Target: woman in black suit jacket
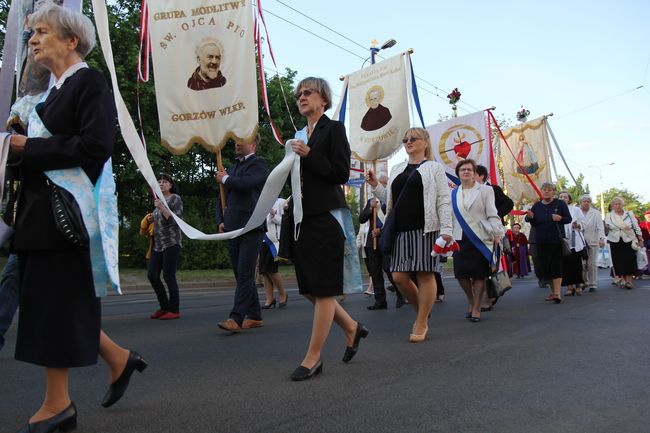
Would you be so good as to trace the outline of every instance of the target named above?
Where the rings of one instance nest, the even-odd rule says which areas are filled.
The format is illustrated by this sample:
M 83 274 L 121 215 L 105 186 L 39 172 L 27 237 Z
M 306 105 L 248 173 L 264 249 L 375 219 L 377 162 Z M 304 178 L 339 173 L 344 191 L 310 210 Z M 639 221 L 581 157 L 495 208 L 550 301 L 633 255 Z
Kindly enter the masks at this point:
M 99 72 L 89 69 L 82 59 L 93 49 L 95 37 L 92 22 L 83 15 L 48 2 L 41 5 L 30 18 L 30 27 L 35 31 L 29 42 L 35 60 L 51 71 L 57 81 L 44 102 L 30 118 L 30 136 L 12 135 L 10 144 L 13 157 L 21 158 L 21 183 L 12 249 L 18 254 L 20 283 L 20 311 L 15 359 L 46 367 L 47 386 L 43 405 L 19 432 L 66 430 L 76 427 L 77 411 L 68 394 L 68 368 L 95 364 L 99 353 L 109 366 L 111 383 L 103 403 L 106 408 L 116 402 L 123 394 L 134 370 L 142 371 L 147 365 L 137 353 L 121 348 L 101 331 L 100 301 L 95 292 L 89 247 L 76 247 L 57 231 L 51 203 L 51 188 L 44 171 L 81 167 L 92 184 L 97 181 L 104 165 L 113 151 L 116 113 L 112 97 L 105 80 Z
M 307 354 L 297 369 L 293 372 L 291 379 L 295 381 L 308 379 L 322 371 L 321 351 L 334 320 L 345 331 L 347 343 L 343 361 L 348 363 L 357 352 L 360 339 L 367 337 L 368 331 L 364 325 L 353 320 L 335 299 L 343 293 L 344 232 L 331 211 L 347 207 L 341 185 L 348 181 L 351 153 L 343 124 L 329 119 L 324 112 L 331 107 L 331 91 L 327 82 L 320 78 L 309 77 L 301 81 L 296 88 L 296 99 L 300 113 L 307 118 L 307 144 L 302 140 L 293 140 L 292 148 L 301 158 L 303 220 L 300 227 L 300 234 L 294 245 L 293 256 L 300 293 L 314 304 L 314 317 L 311 338 Z

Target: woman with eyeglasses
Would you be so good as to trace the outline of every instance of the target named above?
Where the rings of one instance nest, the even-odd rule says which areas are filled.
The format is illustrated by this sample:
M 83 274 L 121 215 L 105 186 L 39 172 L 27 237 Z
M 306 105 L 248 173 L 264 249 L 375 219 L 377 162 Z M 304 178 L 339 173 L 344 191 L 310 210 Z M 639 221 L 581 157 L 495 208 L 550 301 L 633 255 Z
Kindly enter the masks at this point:
M 292 142 L 292 150 L 301 157 L 302 201 L 303 215 L 298 237 L 293 246 L 292 257 L 294 261 L 299 292 L 315 305 L 311 337 L 307 353 L 301 363 L 291 375 L 293 381 L 307 380 L 322 372 L 321 352 L 333 322 L 342 327 L 346 340 L 346 347 L 342 362 L 348 362 L 356 355 L 360 340 L 368 335 L 368 329 L 349 315 L 337 301 L 337 297 L 343 295 L 343 275 L 345 234 L 338 220 L 348 210 L 342 186 L 348 180 L 351 152 L 343 124 L 328 118 L 324 113 L 332 104 L 331 91 L 328 83 L 322 78 L 307 77 L 296 86 L 296 99 L 299 111 L 307 119 L 307 125 Z
M 396 235 L 393 244 L 390 269 L 398 290 L 406 297 L 416 313 L 416 319 L 408 340 L 415 343 L 424 341 L 428 330 L 428 318 L 436 298 L 437 287 L 434 274 L 439 259 L 431 255 L 435 241 L 439 235 L 449 243 L 452 239 L 452 214 L 450 196 L 450 191 L 444 169 L 439 163 L 432 161 L 432 150 L 429 134 L 425 128 L 409 128 L 402 139 L 409 161 L 396 165 L 391 171 L 386 188 L 378 182 L 375 174 L 370 169 L 366 178 L 374 194 L 383 202 L 387 203 L 387 217 L 394 212 Z

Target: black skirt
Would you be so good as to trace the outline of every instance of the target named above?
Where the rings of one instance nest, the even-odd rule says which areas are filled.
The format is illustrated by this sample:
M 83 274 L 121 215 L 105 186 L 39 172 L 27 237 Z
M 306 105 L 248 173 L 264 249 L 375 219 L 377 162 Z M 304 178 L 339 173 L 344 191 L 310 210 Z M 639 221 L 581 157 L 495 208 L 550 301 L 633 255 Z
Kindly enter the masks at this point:
M 453 253 L 453 261 L 454 275 L 456 279 L 478 279 L 487 278 L 491 273 L 490 265 L 488 261 L 483 255 L 464 234 L 462 238 L 458 243 L 461 249 Z
M 19 303 L 20 309 L 15 357 L 18 360 L 42 366 L 56 368 L 66 368 L 92 365 L 97 362 L 101 324 L 101 311 L 100 300 L 95 294 L 88 248 L 51 251 L 32 251 L 19 254 L 19 276 L 21 281 Z
M 563 286 L 581 284 L 584 282 L 582 276 L 582 259 L 579 252 L 572 251 L 572 253 L 567 256 L 563 256 L 562 263 L 562 281 L 561 285 Z
M 617 276 L 622 276 L 635 275 L 637 271 L 636 253 L 631 246 L 631 242 L 623 242 L 623 240 L 619 240 L 619 242 L 614 243 L 610 242 L 610 247 L 611 255 L 614 271 Z
M 305 215 L 301 224 L 299 236 L 293 247 L 293 259 L 300 294 L 308 294 L 318 297 L 327 297 L 343 295 L 343 269 L 345 236 L 339 223 L 329 211 L 316 215 Z
M 260 249 L 259 258 L 259 274 L 273 274 L 278 272 L 278 263 L 273 256 L 269 247 L 265 242 L 263 242 Z
M 563 277 L 563 260 L 562 247 L 560 243 L 550 243 L 546 244 L 540 243 L 536 244 L 538 259 L 538 270 L 536 267 L 536 273 L 540 279 L 549 280 Z

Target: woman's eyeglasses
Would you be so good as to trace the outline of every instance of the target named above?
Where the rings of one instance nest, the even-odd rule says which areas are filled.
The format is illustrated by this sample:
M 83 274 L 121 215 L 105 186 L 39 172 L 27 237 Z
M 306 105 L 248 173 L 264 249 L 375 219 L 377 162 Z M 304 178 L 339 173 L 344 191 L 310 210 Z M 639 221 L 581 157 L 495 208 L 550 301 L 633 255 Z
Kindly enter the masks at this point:
M 404 138 L 402 141 L 402 143 L 406 144 L 407 143 L 414 143 L 415 141 L 421 139 L 418 137 L 412 137 L 408 138 Z
M 297 92 L 295 96 L 297 101 L 299 99 L 300 99 L 301 96 L 308 97 L 313 93 L 316 93 L 317 91 L 313 89 L 306 89 L 299 92 Z

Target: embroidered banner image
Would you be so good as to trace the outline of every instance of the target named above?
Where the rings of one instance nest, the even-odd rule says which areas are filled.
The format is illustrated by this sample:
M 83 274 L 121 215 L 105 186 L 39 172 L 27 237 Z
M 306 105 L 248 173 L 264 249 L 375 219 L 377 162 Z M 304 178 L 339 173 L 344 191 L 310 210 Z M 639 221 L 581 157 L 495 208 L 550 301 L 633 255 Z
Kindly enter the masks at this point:
M 353 154 L 361 160 L 369 161 L 387 158 L 401 148 L 401 140 L 409 125 L 408 108 L 403 53 L 375 64 L 349 75 L 349 83 L 348 88 L 349 96 L 350 118 L 348 133 Z
M 258 116 L 252 8 L 246 0 L 206 5 L 205 0 L 149 0 L 149 26 L 151 36 L 156 95 L 161 131 L 161 144 L 175 154 L 184 154 L 194 144 L 199 144 L 212 151 L 220 150 L 229 138 L 251 139 L 257 130 Z

